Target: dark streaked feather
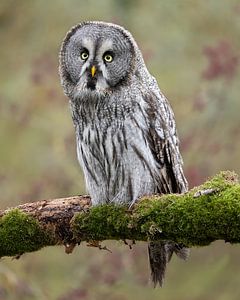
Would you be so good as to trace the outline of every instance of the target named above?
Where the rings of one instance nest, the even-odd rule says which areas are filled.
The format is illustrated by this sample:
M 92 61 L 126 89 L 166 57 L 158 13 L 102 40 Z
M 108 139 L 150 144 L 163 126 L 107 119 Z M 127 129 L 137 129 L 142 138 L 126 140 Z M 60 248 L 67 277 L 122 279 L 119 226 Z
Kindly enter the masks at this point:
M 160 93 L 158 98 L 155 94 L 150 94 L 145 96 L 145 100 L 148 105 L 147 114 L 149 122 L 148 141 L 151 150 L 159 166 L 159 172 L 157 180 L 157 189 L 160 194 L 171 193 L 181 193 L 187 191 L 187 182 L 184 176 L 182 165 L 182 159 L 179 151 L 178 140 L 175 124 L 174 116 L 170 106 L 165 97 Z M 187 259 L 189 253 L 189 249 L 183 246 L 170 241 L 155 241 L 149 243 L 148 249 L 151 272 L 151 278 L 155 287 L 158 284 L 162 286 L 166 268 L 166 264 L 170 261 L 173 253 L 175 253 L 180 259 Z
M 160 242 L 149 242 L 148 246 L 149 260 L 150 267 L 151 271 L 151 279 L 153 283 L 154 287 L 156 287 L 158 283 L 161 287 L 163 285 L 164 275 L 165 275 L 166 265 L 168 260 L 167 253 L 166 251 L 164 242 L 158 241 Z
M 179 193 L 187 191 L 187 182 L 184 176 L 182 166 L 182 159 L 179 150 L 179 142 L 175 126 L 174 116 L 170 106 L 165 97 L 162 94 L 160 99 L 154 94 L 150 94 L 143 97 L 148 105 L 147 113 L 149 122 L 148 143 L 155 158 L 159 165 L 159 170 L 160 184 L 162 180 L 162 185 L 159 186 L 159 193 Z

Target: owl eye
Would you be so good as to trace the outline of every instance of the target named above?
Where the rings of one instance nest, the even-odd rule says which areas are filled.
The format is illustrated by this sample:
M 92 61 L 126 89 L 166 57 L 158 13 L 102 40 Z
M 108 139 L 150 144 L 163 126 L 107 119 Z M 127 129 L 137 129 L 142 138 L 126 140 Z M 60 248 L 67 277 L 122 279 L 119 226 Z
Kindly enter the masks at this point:
M 113 60 L 113 55 L 109 53 L 105 53 L 103 57 L 104 61 L 108 63 L 112 62 Z
M 80 55 L 81 59 L 85 61 L 86 60 L 88 59 L 89 55 L 87 50 L 83 50 Z

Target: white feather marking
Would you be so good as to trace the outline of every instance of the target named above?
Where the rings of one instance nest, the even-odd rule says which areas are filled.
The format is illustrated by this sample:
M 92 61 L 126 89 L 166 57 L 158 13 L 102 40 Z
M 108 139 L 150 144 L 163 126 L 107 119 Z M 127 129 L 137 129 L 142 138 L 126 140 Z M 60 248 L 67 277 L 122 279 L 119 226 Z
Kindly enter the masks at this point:
M 99 62 L 105 52 L 113 50 L 112 49 L 113 44 L 112 40 L 106 39 L 108 40 L 103 41 L 103 42 L 99 48 L 97 57 L 99 60 Z

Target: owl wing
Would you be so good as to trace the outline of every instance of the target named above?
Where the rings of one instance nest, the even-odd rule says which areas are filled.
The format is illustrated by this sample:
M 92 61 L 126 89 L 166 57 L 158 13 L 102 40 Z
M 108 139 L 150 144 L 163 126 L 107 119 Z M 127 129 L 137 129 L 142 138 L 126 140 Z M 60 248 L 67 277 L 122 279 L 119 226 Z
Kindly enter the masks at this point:
M 159 172 L 157 178 L 157 189 L 159 193 L 179 193 L 186 192 L 188 187 L 186 179 L 183 172 L 183 163 L 179 148 L 179 141 L 176 128 L 176 125 L 173 112 L 169 103 L 164 95 L 160 91 L 154 78 L 153 80 L 153 86 L 149 92 L 144 97 L 148 108 L 146 112 L 148 116 L 149 123 L 148 142 L 154 156 L 159 165 Z

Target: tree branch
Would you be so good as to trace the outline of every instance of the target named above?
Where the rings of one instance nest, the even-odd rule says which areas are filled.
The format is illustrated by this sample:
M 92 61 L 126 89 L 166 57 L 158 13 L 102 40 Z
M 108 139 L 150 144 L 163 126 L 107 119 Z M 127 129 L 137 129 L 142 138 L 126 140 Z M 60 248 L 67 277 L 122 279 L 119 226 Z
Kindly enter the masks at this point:
M 151 240 L 171 240 L 189 246 L 196 246 L 207 245 L 215 240 L 222 239 L 227 242 L 236 243 L 240 242 L 240 185 L 234 172 L 222 172 L 200 186 L 193 189 L 185 194 L 155 195 L 144 197 L 130 211 L 126 206 L 106 205 L 91 207 L 90 196 L 79 196 L 28 203 L 0 212 L 0 256 L 15 256 L 24 253 L 38 250 L 45 246 L 58 245 L 65 245 L 67 253 L 71 252 L 75 245 L 83 241 L 100 241 L 108 239 L 121 240 L 127 239 L 144 241 Z

